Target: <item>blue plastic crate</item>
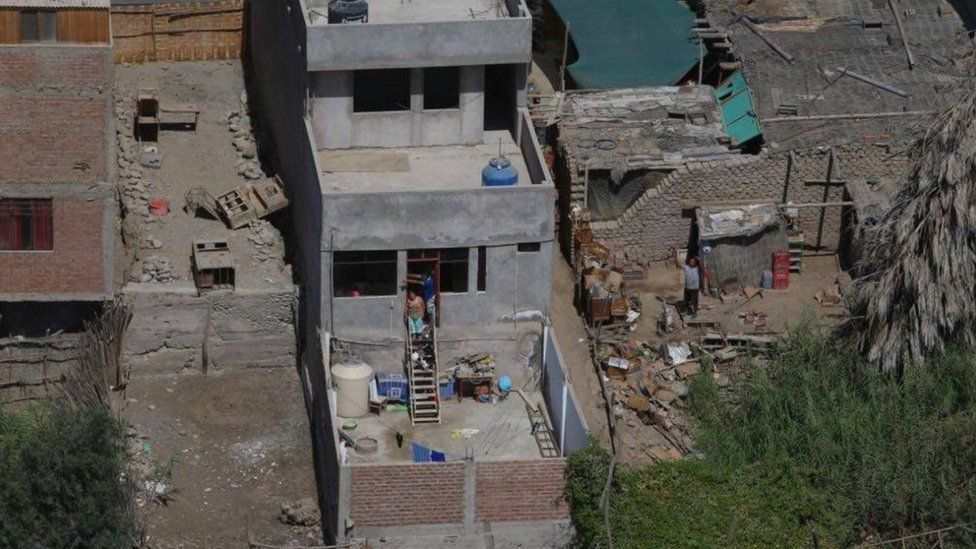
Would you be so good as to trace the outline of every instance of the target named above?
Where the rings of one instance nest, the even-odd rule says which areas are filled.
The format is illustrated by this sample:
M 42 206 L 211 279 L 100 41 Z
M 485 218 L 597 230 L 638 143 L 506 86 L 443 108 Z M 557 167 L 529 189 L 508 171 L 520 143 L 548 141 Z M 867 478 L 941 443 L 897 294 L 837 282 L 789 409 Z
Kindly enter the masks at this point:
M 409 395 L 409 383 L 405 374 L 401 373 L 381 373 L 376 373 L 377 387 L 377 393 L 381 396 L 387 397 L 388 402 L 407 402 Z

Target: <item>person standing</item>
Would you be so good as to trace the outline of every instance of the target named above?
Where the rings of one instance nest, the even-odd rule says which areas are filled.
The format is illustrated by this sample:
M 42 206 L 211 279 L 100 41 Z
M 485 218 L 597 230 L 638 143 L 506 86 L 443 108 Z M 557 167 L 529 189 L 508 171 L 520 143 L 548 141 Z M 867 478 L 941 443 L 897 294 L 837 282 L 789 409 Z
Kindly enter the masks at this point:
M 429 271 L 425 277 L 421 280 L 421 291 L 430 319 L 431 324 L 435 324 L 436 288 L 435 276 L 433 271 Z
M 408 330 L 411 335 L 418 335 L 423 333 L 424 329 L 424 301 L 420 296 L 412 291 L 408 291 L 406 305 L 406 313 L 408 324 Z
M 693 315 L 697 315 L 699 308 L 699 293 L 701 290 L 701 269 L 698 258 L 690 255 L 686 260 L 686 264 L 683 266 L 684 276 L 684 302 L 686 307 L 690 310 Z

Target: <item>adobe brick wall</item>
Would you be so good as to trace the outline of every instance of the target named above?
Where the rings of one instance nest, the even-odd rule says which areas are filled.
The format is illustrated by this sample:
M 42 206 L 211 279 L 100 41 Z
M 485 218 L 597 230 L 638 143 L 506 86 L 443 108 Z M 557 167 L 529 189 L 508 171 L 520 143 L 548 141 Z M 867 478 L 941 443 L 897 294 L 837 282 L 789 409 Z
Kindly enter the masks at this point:
M 350 515 L 357 525 L 366 526 L 457 523 L 463 522 L 465 466 L 463 462 L 447 463 L 414 463 L 391 465 L 351 465 L 351 508 Z
M 618 246 L 637 246 L 654 259 L 665 259 L 671 247 L 682 248 L 687 246 L 692 226 L 694 205 L 730 201 L 778 202 L 782 201 L 789 156 L 784 152 L 766 152 L 756 156 L 741 156 L 732 162 L 703 164 L 682 168 L 670 174 L 662 183 L 647 191 L 616 220 L 590 223 L 596 239 Z M 856 179 L 871 176 L 882 178 L 899 178 L 905 173 L 906 165 L 905 155 L 893 156 L 888 148 L 867 144 L 853 144 L 835 148 L 838 163 L 833 176 L 834 180 Z M 808 149 L 794 152 L 796 161 L 791 173 L 787 200 L 796 203 L 818 203 L 824 201 L 824 186 L 805 186 L 806 180 L 824 180 L 829 158 L 826 150 Z M 821 245 L 827 249 L 837 249 L 841 227 L 841 207 L 831 207 L 826 210 Z M 808 247 L 816 243 L 821 208 L 801 209 L 800 221 Z M 581 193 L 582 181 L 574 181 L 569 187 L 565 181 L 574 168 L 569 166 L 562 173 L 561 190 L 563 205 Z M 843 187 L 829 187 L 826 196 L 828 202 L 844 201 Z M 569 234 L 563 233 L 563 238 L 570 238 Z
M 53 251 L 25 252 L 0 252 L 0 295 L 7 293 L 59 292 L 79 292 L 106 293 L 103 284 L 103 225 L 105 201 L 66 196 L 53 198 Z
M 562 498 L 566 460 L 559 458 L 516 461 L 476 462 L 476 520 L 480 522 L 493 522 L 555 520 L 569 518 L 568 506 Z
M 116 62 L 181 61 L 240 58 L 243 51 L 244 0 L 225 0 L 216 2 L 191 2 L 132 5 L 114 4 L 111 9 L 111 20 Z
M 111 144 L 115 139 L 110 127 L 112 89 L 114 74 L 110 46 L 36 46 L 0 46 L 0 167 L 0 183 L 105 183 L 109 181 Z

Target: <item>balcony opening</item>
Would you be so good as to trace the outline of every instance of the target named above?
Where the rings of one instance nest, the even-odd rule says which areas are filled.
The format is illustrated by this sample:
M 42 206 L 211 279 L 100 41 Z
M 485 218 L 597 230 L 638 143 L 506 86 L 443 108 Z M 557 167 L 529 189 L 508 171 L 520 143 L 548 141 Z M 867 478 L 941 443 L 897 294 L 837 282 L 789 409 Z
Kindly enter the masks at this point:
M 406 69 L 381 69 L 379 70 L 358 70 L 354 72 L 353 81 L 353 113 L 376 112 L 403 111 L 410 111 L 410 72 Z

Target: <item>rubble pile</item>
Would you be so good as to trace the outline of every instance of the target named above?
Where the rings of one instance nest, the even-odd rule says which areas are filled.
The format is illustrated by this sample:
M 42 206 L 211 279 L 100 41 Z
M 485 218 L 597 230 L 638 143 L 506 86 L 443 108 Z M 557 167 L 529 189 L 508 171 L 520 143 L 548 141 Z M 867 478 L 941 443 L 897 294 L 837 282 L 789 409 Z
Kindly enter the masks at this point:
M 247 96 L 242 91 L 241 100 L 241 108 L 229 111 L 224 121 L 234 138 L 232 143 L 240 159 L 237 164 L 238 174 L 249 180 L 258 180 L 267 177 L 257 159 L 257 147 L 253 135 L 250 118 L 247 112 Z
M 253 261 L 264 262 L 281 258 L 283 254 L 283 243 L 279 233 L 269 221 L 259 219 L 250 222 L 249 229 L 251 233 L 247 238 L 254 246 L 250 251 L 250 256 Z
M 142 261 L 142 274 L 140 278 L 140 282 L 147 283 L 153 282 L 160 283 L 168 283 L 177 279 L 173 274 L 171 265 L 168 259 L 154 255 Z
M 145 152 L 142 144 L 136 141 L 132 133 L 135 114 L 133 108 L 135 100 L 131 94 L 117 93 L 115 107 L 117 143 L 118 147 L 117 162 L 119 168 L 118 179 L 124 216 L 137 215 L 145 219 L 149 217 L 148 207 L 155 185 L 146 175 L 146 169 L 159 168 L 159 154 L 152 146 L 146 146 L 152 150 Z

